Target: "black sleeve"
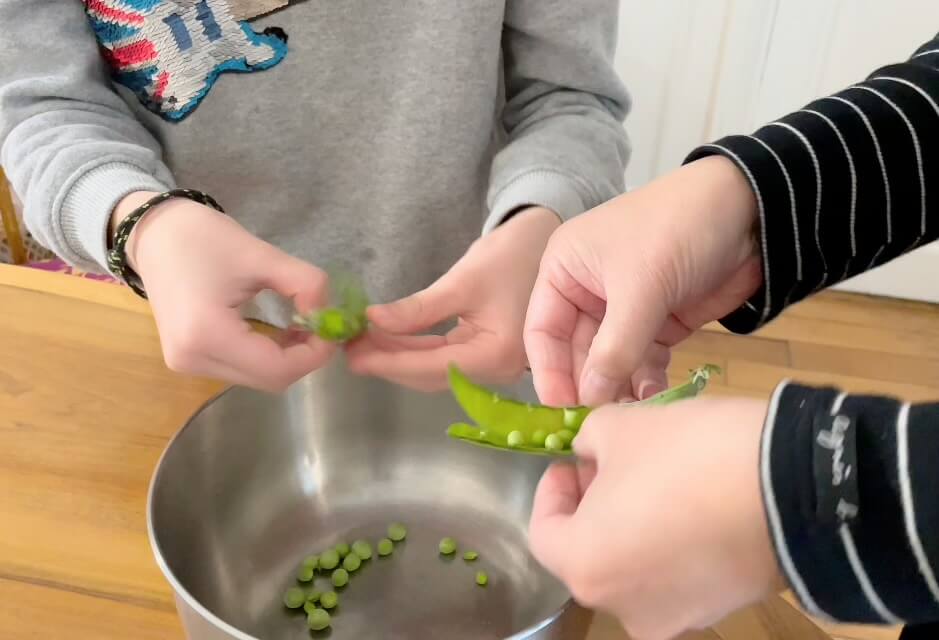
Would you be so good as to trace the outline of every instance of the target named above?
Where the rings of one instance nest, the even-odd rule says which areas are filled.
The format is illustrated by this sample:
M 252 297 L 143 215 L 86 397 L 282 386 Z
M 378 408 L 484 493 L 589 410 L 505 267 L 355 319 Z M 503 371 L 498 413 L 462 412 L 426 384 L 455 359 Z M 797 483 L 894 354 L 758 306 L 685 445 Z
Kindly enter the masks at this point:
M 766 419 L 761 450 L 761 481 L 769 528 L 779 564 L 803 607 L 811 614 L 831 621 L 884 624 L 920 624 L 939 621 L 939 404 L 909 405 L 889 398 L 847 395 L 831 388 L 813 388 L 783 382 L 774 393 Z
M 777 316 L 783 309 L 824 288 L 885 263 L 939 237 L 939 36 L 921 48 L 905 63 L 886 66 L 874 72 L 866 81 L 824 98 L 763 127 L 750 136 L 733 135 L 693 150 L 685 163 L 710 155 L 723 155 L 735 163 L 746 176 L 756 195 L 761 223 L 764 283 L 745 305 L 721 320 L 725 327 L 737 333 L 751 332 Z

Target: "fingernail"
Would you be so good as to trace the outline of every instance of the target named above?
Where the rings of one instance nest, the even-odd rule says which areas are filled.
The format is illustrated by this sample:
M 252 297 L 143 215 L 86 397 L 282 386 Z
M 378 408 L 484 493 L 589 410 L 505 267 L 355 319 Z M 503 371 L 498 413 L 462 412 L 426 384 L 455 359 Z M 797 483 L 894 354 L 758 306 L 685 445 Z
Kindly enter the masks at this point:
M 640 400 L 642 400 L 652 396 L 665 390 L 667 388 L 660 383 L 650 380 L 646 380 L 641 382 L 638 389 L 638 395 Z
M 617 382 L 601 374 L 594 370 L 590 370 L 585 374 L 580 391 L 581 401 L 585 404 L 592 405 L 596 405 L 609 402 L 615 398 L 619 385 Z

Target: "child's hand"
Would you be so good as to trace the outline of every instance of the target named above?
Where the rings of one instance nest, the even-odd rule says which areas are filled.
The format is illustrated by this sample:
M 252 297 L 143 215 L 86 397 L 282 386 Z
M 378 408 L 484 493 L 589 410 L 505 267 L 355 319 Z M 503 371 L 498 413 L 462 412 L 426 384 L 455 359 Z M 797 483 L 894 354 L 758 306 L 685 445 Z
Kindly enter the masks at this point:
M 305 335 L 282 340 L 282 345 L 252 329 L 239 313 L 239 307 L 263 289 L 270 289 L 292 300 L 301 312 L 325 302 L 327 278 L 322 271 L 254 237 L 231 218 L 212 209 L 184 199 L 166 201 L 142 219 L 133 232 L 128 247 L 128 260 L 143 282 L 157 323 L 166 364 L 174 371 L 213 378 L 270 391 L 280 391 L 304 375 L 326 363 L 334 351 L 330 345 Z M 116 221 L 154 194 L 129 195 L 115 210 Z
M 643 398 L 664 388 L 668 349 L 705 323 L 720 318 L 745 302 L 761 284 L 761 264 L 753 233 L 757 219 L 755 199 L 744 177 L 731 162 L 718 156 L 696 161 L 640 189 L 616 198 L 564 224 L 552 237 L 544 256 L 527 315 L 524 342 L 540 400 L 553 405 L 587 404 L 600 405 L 626 395 Z
M 558 216 L 545 208 L 530 208 L 519 213 L 498 228 L 475 242 L 466 253 L 446 274 L 425 290 L 389 304 L 373 306 L 367 311 L 372 325 L 370 331 L 348 349 L 350 367 L 359 374 L 379 376 L 400 384 L 427 391 L 445 388 L 448 364 L 454 362 L 476 380 L 493 383 L 513 382 L 518 378 L 526 366 L 522 335 L 525 313 L 543 250 L 550 235 L 561 224 Z M 415 335 L 456 316 L 459 324 L 445 336 Z
M 654 408 L 604 407 L 591 414 L 573 443 L 581 466 L 561 464 L 549 468 L 537 489 L 530 526 L 530 543 L 534 556 L 563 582 L 582 605 L 615 614 L 634 640 L 667 640 L 689 630 L 707 627 L 738 609 L 765 598 L 782 585 L 766 522 L 759 477 L 760 442 L 767 405 L 765 401 L 702 398 Z

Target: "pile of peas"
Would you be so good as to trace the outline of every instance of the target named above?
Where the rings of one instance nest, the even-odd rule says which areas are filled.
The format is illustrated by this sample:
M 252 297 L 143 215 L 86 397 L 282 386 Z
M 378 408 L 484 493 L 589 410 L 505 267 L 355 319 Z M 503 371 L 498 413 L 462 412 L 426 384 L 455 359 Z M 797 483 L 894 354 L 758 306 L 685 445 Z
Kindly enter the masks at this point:
M 372 545 L 361 538 L 350 545 L 343 542 L 318 554 L 310 555 L 304 558 L 296 572 L 296 578 L 299 583 L 311 585 L 307 588 L 293 586 L 284 591 L 283 602 L 286 608 L 292 610 L 303 609 L 307 616 L 307 626 L 314 631 L 322 631 L 331 626 L 332 618 L 330 612 L 339 605 L 339 596 L 335 590 L 323 592 L 312 586 L 317 572 L 328 573 L 334 589 L 341 589 L 349 583 L 351 574 L 360 569 L 364 562 L 372 558 Z M 407 535 L 407 528 L 399 522 L 387 526 L 387 536 L 378 541 L 376 547 L 378 556 L 385 557 L 393 553 L 395 543 L 403 541 Z M 457 543 L 452 537 L 445 537 L 438 544 L 439 553 L 445 556 L 453 555 L 457 550 Z M 483 587 L 488 583 L 488 575 L 480 570 L 475 577 L 476 584 Z M 476 561 L 480 555 L 474 551 L 464 551 L 462 558 L 468 563 Z

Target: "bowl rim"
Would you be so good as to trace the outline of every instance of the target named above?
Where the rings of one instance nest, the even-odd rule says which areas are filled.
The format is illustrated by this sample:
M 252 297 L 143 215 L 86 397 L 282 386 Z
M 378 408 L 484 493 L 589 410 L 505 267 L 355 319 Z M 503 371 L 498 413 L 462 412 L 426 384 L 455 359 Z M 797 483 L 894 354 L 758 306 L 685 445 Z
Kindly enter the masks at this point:
M 212 612 L 190 593 L 181 583 L 168 565 L 156 536 L 153 519 L 153 505 L 156 486 L 164 469 L 164 461 L 174 445 L 201 414 L 224 397 L 241 389 L 248 389 L 234 385 L 229 385 L 208 398 L 187 418 L 183 424 L 168 440 L 155 465 L 148 488 L 146 507 L 146 519 L 148 540 L 157 566 L 173 590 L 175 597 L 181 600 L 206 621 L 237 640 L 263 640 L 238 629 Z M 564 603 L 549 616 L 503 639 L 504 640 L 525 640 L 554 623 L 575 604 L 573 599 L 569 594 Z M 181 613 L 177 609 L 177 617 Z M 250 390 L 258 393 L 265 392 Z

